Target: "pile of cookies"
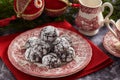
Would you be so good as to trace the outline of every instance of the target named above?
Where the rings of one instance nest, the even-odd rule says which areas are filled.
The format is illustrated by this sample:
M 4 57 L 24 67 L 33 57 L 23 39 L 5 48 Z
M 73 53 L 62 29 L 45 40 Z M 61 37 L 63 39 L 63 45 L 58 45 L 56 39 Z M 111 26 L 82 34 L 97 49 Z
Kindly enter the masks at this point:
M 73 47 L 72 48 L 72 43 L 68 37 L 66 36 L 60 36 L 58 29 L 53 26 L 49 25 L 50 26 L 47 26 L 43 28 L 42 29 L 40 32 L 39 36 L 37 37 L 30 37 L 27 41 L 25 45 L 25 59 L 31 62 L 37 63 L 36 62 L 44 65 L 49 67 L 50 68 L 56 68 L 62 66 L 62 65 L 67 63 L 73 60 L 73 59 L 75 55 L 75 51 Z

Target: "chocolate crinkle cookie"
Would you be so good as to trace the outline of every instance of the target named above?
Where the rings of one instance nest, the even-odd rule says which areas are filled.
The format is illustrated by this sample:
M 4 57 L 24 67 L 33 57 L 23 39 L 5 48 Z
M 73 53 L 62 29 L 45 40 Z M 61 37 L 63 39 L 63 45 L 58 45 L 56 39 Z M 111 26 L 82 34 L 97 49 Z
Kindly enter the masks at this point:
M 38 53 L 33 51 L 33 49 L 32 48 L 28 48 L 27 50 L 26 48 L 25 55 L 25 59 L 31 62 L 37 62 L 41 61 L 41 59 Z
M 44 40 L 43 41 L 51 43 L 52 42 L 59 36 L 59 31 L 53 26 L 46 26 L 48 27 L 44 27 L 41 31 L 40 35 L 40 39 Z
M 26 49 L 34 46 L 38 44 L 39 44 L 40 40 L 40 39 L 36 37 L 32 37 L 30 38 L 29 38 L 25 44 L 24 48 Z
M 56 39 L 53 44 L 54 46 L 54 52 L 57 53 L 62 53 L 66 51 L 71 45 L 68 40 L 63 37 L 60 37 Z
M 65 57 L 61 56 L 62 61 L 67 62 L 68 62 L 72 61 L 75 56 L 75 50 L 71 47 L 69 47 L 66 52 L 66 53 Z
M 31 62 L 36 62 L 44 65 L 49 67 L 50 68 L 56 68 L 65 64 L 73 60 L 75 55 L 75 51 L 73 47 L 72 46 L 72 42 L 69 37 L 68 35 L 61 35 L 60 37 L 59 32 L 54 26 L 47 26 L 43 28 L 40 33 L 38 37 L 33 37 L 29 38 L 25 44 L 25 59 Z
M 71 45 L 72 43 L 70 36 L 66 34 L 59 36 L 62 37 L 66 39 Z
M 34 46 L 33 49 L 34 52 L 37 52 L 40 57 L 41 57 L 47 54 L 50 50 L 50 45 L 47 43 L 41 40 L 39 44 Z
M 25 44 L 30 45 L 32 44 L 32 46 L 27 47 L 26 51 L 25 52 L 25 58 L 30 61 L 33 62 L 39 62 L 37 61 L 41 62 L 42 57 L 47 54 L 50 50 L 50 45 L 47 43 L 39 39 L 38 40 L 34 39 L 33 38 L 34 41 L 31 40 L 28 44 L 28 41 L 31 39 L 28 39 L 27 43 Z M 34 47 L 33 45 L 34 43 Z M 36 43 L 36 41 L 37 41 L 37 42 Z
M 50 53 L 46 55 L 42 58 L 42 64 L 47 65 L 45 66 L 49 66 L 49 68 L 55 68 L 61 66 L 61 61 L 57 55 L 55 54 L 57 53 Z
M 69 42 L 65 37 L 60 37 L 58 38 L 57 38 L 53 44 L 54 44 L 54 52 L 57 53 L 57 54 L 63 63 L 64 62 L 69 62 L 73 60 L 75 53 L 74 49 L 73 49 L 71 44 Z

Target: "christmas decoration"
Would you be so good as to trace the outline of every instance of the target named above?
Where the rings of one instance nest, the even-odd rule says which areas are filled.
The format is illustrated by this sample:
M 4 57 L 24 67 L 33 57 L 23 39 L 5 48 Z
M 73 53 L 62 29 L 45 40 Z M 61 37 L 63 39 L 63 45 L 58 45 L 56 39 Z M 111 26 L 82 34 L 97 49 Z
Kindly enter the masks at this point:
M 17 32 L 23 31 L 34 28 L 35 27 L 44 23 L 55 21 L 61 21 L 65 19 L 71 23 L 72 24 L 74 24 L 75 19 L 76 15 L 78 12 L 78 8 L 74 8 L 67 6 L 69 7 L 65 10 L 64 14 L 62 14 L 59 16 L 52 18 L 46 15 L 44 11 L 43 14 L 38 18 L 31 21 L 24 20 L 19 18 L 17 18 L 17 20 L 12 21 L 10 24 L 5 27 L 1 28 L 0 29 L 0 35 L 4 35 L 2 34 L 8 35 L 5 33 L 9 33 L 9 34 Z M 10 17 L 13 15 L 17 15 L 16 14 L 13 7 L 13 2 L 14 4 L 13 0 L 0 0 L 0 19 L 2 19 Z M 120 19 L 120 7 L 119 9 L 120 1 L 118 0 L 101 0 L 104 2 L 102 3 L 107 2 L 113 3 L 112 4 L 114 8 L 114 11 L 111 17 L 109 17 L 115 20 L 116 21 L 119 17 Z M 103 13 L 104 17 L 105 16 L 108 14 L 109 10 L 110 9 L 106 9 Z M 68 0 L 73 3 L 78 3 L 78 0 Z M 51 5 L 53 5 L 52 3 Z
M 62 14 L 63 14 L 67 7 L 67 4 L 59 0 L 45 0 L 45 5 L 46 13 L 50 16 L 54 16 L 52 17 L 58 16 Z
M 44 11 L 43 13 L 40 17 L 31 21 L 32 20 L 26 20 L 19 18 L 15 19 L 17 20 L 11 21 L 9 25 L 6 25 L 6 27 L 0 28 L 0 35 L 4 34 L 8 35 L 6 33 L 12 34 L 13 33 L 23 31 L 34 28 L 35 27 L 44 23 L 55 21 L 61 21 L 65 19 L 71 23 L 74 23 L 75 14 L 79 11 L 78 10 L 77 8 L 68 7 L 66 11 L 64 12 L 65 13 L 57 17 L 52 18 L 46 15 L 46 14 Z M 13 0 L 0 0 L 0 13 L 3 13 L 1 14 L 0 15 L 0 19 L 2 19 L 10 17 L 14 15 L 16 15 L 16 14 L 13 7 L 13 2 L 14 4 Z M 78 1 L 76 0 L 70 0 L 73 1 L 75 3 Z
M 69 6 L 75 7 L 79 7 L 81 5 L 77 4 L 74 4 L 70 2 L 68 1 L 70 0 L 45 0 L 45 5 L 46 13 L 50 16 L 55 17 L 60 15 L 63 14 L 68 7 Z M 52 4 L 52 5 L 51 6 L 51 4 Z
M 36 18 L 41 15 L 42 11 L 43 13 L 44 5 L 44 0 L 14 0 L 14 9 L 16 13 L 18 18 L 22 18 L 28 20 L 32 20 Z

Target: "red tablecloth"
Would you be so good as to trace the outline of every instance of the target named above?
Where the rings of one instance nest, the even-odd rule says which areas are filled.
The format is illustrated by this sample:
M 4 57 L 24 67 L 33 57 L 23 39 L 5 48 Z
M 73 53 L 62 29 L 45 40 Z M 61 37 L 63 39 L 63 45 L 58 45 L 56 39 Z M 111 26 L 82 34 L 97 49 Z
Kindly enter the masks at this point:
M 92 60 L 91 61 L 86 68 L 85 68 L 81 71 L 77 73 L 67 77 L 59 78 L 55 79 L 56 80 L 74 80 L 74 79 L 82 77 L 91 73 L 95 72 L 108 66 L 113 62 L 111 58 L 109 57 L 96 46 L 90 41 L 84 37 L 82 38 L 84 38 L 89 42 L 92 48 L 93 52 Z M 0 39 L 0 56 L 3 61 L 7 66 L 9 69 L 13 74 L 16 78 L 18 80 L 49 80 L 46 78 L 41 78 L 28 75 L 16 69 L 10 62 L 7 55 L 7 49 L 10 43 L 16 36 L 20 34 L 21 33 L 16 33 L 18 34 L 14 34 L 6 36 L 1 36 Z M 43 26 L 47 25 L 52 25 L 58 27 L 60 27 L 74 31 L 80 35 L 81 37 L 82 35 L 78 32 L 76 32 L 78 31 L 74 29 L 71 24 L 70 24 L 66 21 L 62 21 L 64 22 L 54 22 L 43 25 Z M 41 27 L 42 27 L 42 26 L 38 26 Z M 50 79 L 53 80 L 54 80 L 54 79 Z

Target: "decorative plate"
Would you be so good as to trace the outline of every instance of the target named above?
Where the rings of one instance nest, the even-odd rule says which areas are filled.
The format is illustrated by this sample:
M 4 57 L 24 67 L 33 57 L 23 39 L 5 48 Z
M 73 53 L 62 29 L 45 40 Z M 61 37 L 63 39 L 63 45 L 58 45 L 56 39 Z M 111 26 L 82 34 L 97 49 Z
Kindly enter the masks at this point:
M 32 63 L 26 60 L 24 56 L 24 52 L 22 50 L 22 46 L 25 45 L 25 41 L 26 42 L 28 38 L 35 36 L 38 36 L 42 28 L 35 28 L 37 29 L 30 30 L 21 34 L 14 39 L 9 46 L 8 51 L 8 57 L 11 63 L 19 70 L 27 74 L 34 76 L 46 78 L 54 78 L 63 77 L 74 74 L 75 73 L 79 71 L 80 71 L 87 66 L 91 59 L 92 55 L 92 49 L 88 42 L 82 37 L 76 33 L 65 29 L 59 28 L 58 29 L 60 33 L 60 35 L 70 35 L 71 40 L 73 43 L 72 42 L 73 47 L 75 50 L 75 56 L 74 60 L 69 63 L 67 63 L 67 64 L 57 68 L 50 69 L 45 66 L 41 65 L 43 64 L 37 63 Z
M 120 57 L 120 50 L 119 50 L 115 48 L 115 44 L 119 42 L 117 38 L 115 38 L 115 36 L 109 31 L 104 37 L 103 41 L 103 45 L 108 52 L 113 55 L 117 57 Z

